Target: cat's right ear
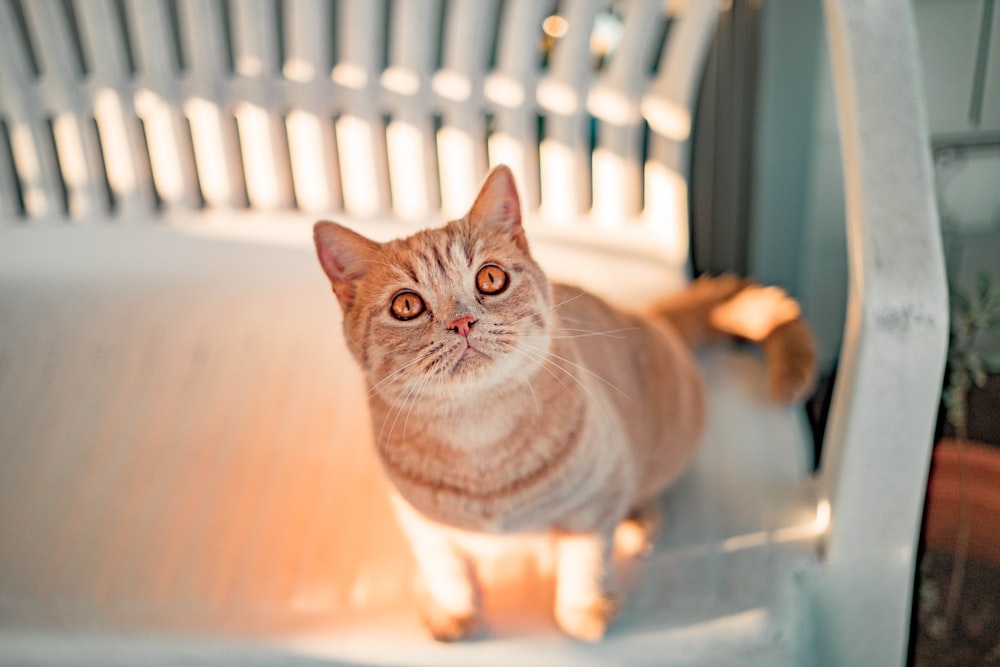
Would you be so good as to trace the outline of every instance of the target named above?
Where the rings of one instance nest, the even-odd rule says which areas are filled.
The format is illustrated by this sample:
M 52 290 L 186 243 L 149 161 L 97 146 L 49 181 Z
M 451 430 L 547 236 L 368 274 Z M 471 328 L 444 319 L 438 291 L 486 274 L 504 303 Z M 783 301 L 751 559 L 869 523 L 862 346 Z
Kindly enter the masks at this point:
M 353 303 L 356 293 L 356 284 L 367 272 L 373 258 L 378 250 L 379 244 L 341 225 L 327 221 L 319 221 L 314 226 L 314 239 L 317 253 L 321 266 L 332 284 L 333 290 L 342 306 L 346 308 Z
M 520 202 L 513 174 L 506 165 L 498 165 L 489 172 L 467 217 L 485 229 L 493 230 L 505 234 L 523 249 L 527 251 L 527 243 L 521 223 Z

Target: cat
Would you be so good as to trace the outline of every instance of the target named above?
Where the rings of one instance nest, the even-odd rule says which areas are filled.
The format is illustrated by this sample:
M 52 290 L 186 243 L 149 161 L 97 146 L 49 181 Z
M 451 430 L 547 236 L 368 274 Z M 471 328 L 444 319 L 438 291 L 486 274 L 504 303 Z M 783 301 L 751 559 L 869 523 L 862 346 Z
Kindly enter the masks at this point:
M 761 343 L 767 361 L 771 394 L 783 402 L 803 399 L 814 382 L 816 359 L 813 339 L 796 303 L 781 291 L 729 276 L 699 279 L 642 315 L 623 312 L 581 289 L 550 282 L 529 251 L 514 180 L 506 166 L 491 170 L 467 215 L 440 228 L 422 230 L 406 238 L 379 244 L 333 222 L 319 221 L 313 229 L 318 257 L 342 309 L 345 339 L 369 386 L 370 410 L 379 457 L 394 488 L 393 503 L 412 547 L 418 569 L 420 613 L 433 638 L 451 642 L 477 633 L 482 617 L 477 586 L 462 536 L 546 533 L 553 535 L 555 571 L 554 619 L 564 633 L 582 640 L 599 640 L 620 609 L 611 571 L 612 538 L 623 521 L 639 532 L 639 551 L 647 550 L 658 531 L 657 496 L 683 474 L 695 457 L 704 416 L 703 386 L 691 348 L 730 335 Z

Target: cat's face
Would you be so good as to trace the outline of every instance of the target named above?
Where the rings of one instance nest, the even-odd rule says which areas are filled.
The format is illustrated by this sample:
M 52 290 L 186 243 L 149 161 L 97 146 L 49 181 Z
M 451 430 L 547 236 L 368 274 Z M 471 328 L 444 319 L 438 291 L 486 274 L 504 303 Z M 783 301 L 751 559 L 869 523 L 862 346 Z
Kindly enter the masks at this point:
M 485 390 L 507 383 L 523 382 L 540 365 L 548 349 L 548 333 L 551 315 L 551 291 L 547 279 L 530 255 L 520 223 L 519 205 L 510 172 L 500 167 L 491 173 L 468 215 L 441 228 L 422 231 L 410 237 L 378 244 L 330 222 L 316 225 L 316 249 L 344 312 L 344 328 L 349 347 L 363 368 L 373 392 L 395 401 L 419 396 L 456 397 L 456 392 Z

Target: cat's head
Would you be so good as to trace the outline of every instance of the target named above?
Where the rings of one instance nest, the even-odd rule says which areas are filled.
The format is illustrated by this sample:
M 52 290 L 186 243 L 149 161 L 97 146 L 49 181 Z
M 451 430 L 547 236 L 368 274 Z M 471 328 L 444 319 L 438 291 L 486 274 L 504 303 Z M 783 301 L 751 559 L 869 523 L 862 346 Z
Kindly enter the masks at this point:
M 320 222 L 315 225 L 315 241 L 319 259 L 343 310 L 346 341 L 365 373 L 374 393 L 403 398 L 416 393 L 444 398 L 472 389 L 484 389 L 518 381 L 539 366 L 547 350 L 552 306 L 550 284 L 530 254 L 521 221 L 519 200 L 510 170 L 501 166 L 491 171 L 467 215 L 440 228 L 424 230 L 406 238 L 379 244 L 333 222 Z

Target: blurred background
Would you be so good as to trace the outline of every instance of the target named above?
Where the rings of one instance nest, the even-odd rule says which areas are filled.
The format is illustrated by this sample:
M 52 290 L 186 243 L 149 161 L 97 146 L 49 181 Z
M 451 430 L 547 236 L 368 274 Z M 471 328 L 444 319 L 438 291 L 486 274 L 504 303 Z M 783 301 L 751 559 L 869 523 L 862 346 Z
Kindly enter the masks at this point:
M 847 269 L 842 178 L 829 55 L 820 0 L 738 0 L 722 13 L 699 109 L 692 174 L 695 261 L 700 269 L 746 271 L 763 281 L 787 286 L 800 298 L 819 335 L 827 369 L 831 368 L 843 328 Z M 982 270 L 1000 281 L 1000 15 L 993 0 L 914 0 L 928 121 L 950 281 L 969 288 Z

